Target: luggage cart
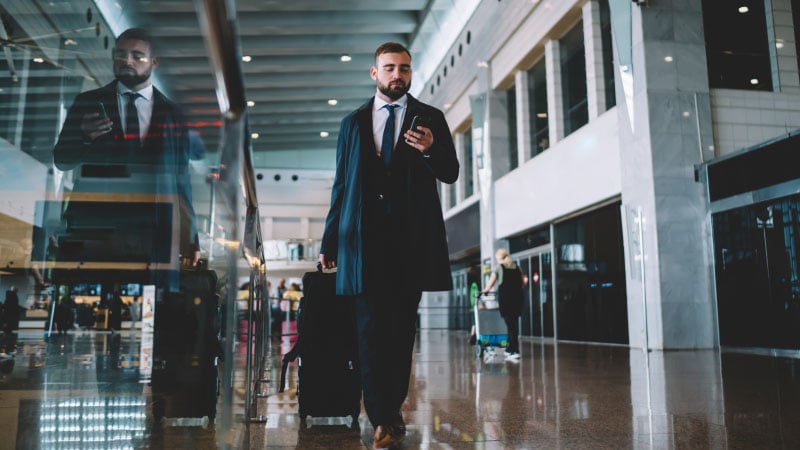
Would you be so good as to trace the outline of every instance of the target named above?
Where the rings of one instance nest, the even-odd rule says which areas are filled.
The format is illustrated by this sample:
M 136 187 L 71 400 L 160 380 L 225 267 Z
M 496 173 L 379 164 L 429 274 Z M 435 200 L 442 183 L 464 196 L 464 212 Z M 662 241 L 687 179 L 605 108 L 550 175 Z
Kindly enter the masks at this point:
M 476 341 L 477 348 L 476 353 L 478 357 L 486 359 L 494 357 L 495 347 L 505 348 L 508 344 L 508 337 L 506 324 L 500 314 L 499 306 L 493 293 L 478 298 L 474 306 Z

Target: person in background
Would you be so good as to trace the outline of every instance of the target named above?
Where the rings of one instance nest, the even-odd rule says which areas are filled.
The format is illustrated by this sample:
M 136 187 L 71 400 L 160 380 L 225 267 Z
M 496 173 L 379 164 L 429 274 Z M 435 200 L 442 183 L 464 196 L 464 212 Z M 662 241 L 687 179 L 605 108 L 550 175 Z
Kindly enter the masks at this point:
M 121 322 L 122 308 L 124 303 L 121 296 L 119 286 L 115 284 L 109 305 L 109 312 L 108 327 L 112 332 L 121 330 Z
M 6 293 L 5 301 L 3 311 L 4 328 L 5 332 L 9 334 L 18 329 L 19 328 L 20 316 L 22 312 L 25 308 L 21 307 L 20 304 L 18 294 L 18 289 L 16 286 L 12 286 Z
M 442 291 L 452 289 L 449 255 L 437 182 L 452 184 L 458 179 L 459 165 L 450 129 L 442 111 L 419 101 L 408 94 L 412 79 L 411 54 L 402 44 L 387 41 L 376 49 L 370 75 L 376 84 L 375 96 L 341 120 L 336 157 L 336 173 L 319 258 L 322 268 L 336 268 L 336 294 L 355 296 L 359 362 L 364 403 L 368 418 L 375 429 L 372 445 L 374 449 L 395 447 L 403 438 L 407 429 L 400 409 L 408 393 L 418 307 L 422 291 Z
M 496 251 L 496 258 L 498 265 L 495 269 L 482 292 L 485 296 L 498 283 L 497 296 L 500 313 L 506 323 L 509 340 L 505 350 L 507 359 L 516 360 L 520 359 L 519 348 L 519 319 L 522 313 L 523 299 L 523 277 L 519 268 L 510 257 L 507 249 L 501 248 Z
M 134 296 L 130 303 L 129 308 L 131 319 L 131 330 L 135 330 L 137 320 L 139 320 L 140 312 L 140 306 L 139 302 L 141 297 L 137 295 L 138 296 Z
M 74 317 L 72 308 L 67 296 L 62 296 L 55 308 L 53 320 L 56 326 L 56 328 L 59 334 L 65 334 L 74 327 Z

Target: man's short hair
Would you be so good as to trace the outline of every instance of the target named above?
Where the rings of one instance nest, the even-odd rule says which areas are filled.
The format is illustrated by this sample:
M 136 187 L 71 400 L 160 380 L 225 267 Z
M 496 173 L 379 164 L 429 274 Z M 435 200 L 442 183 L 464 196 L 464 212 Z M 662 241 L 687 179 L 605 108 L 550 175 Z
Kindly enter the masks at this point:
M 386 53 L 406 53 L 411 59 L 411 55 L 408 49 L 403 45 L 399 43 L 395 42 L 387 42 L 382 44 L 376 49 L 374 57 L 376 62 L 379 56 Z
M 139 40 L 148 43 L 150 50 L 151 56 L 156 55 L 156 44 L 148 31 L 142 28 L 129 28 L 121 33 L 116 39 L 115 44 L 122 40 Z

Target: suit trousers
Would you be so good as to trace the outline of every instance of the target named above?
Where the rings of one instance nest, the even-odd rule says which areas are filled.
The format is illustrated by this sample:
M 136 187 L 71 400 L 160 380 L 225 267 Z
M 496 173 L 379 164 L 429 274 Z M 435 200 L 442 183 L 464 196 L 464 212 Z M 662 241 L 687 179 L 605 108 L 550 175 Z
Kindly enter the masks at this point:
M 417 310 L 422 292 L 408 286 L 414 284 L 403 275 L 408 267 L 398 267 L 401 261 L 407 260 L 408 247 L 403 248 L 402 239 L 392 237 L 402 231 L 394 230 L 389 215 L 373 214 L 365 218 L 364 252 L 365 256 L 364 292 L 355 297 L 360 369 L 364 402 L 367 415 L 373 426 L 394 423 L 408 392 L 414 343 L 416 334 Z

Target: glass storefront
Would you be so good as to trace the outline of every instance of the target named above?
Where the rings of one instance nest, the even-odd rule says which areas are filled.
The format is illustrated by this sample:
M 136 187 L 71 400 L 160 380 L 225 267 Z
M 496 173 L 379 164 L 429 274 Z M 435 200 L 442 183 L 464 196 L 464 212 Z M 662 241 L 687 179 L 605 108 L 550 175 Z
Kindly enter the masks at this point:
M 556 261 L 556 300 L 557 339 L 628 344 L 628 329 L 624 258 L 619 203 L 615 203 L 554 226 L 554 245 Z
M 523 336 L 554 337 L 553 322 L 553 309 L 551 255 L 550 251 L 543 251 L 517 260 L 521 270 L 526 279 L 525 296 L 520 331 Z
M 797 332 L 800 327 L 800 278 L 798 274 L 798 243 L 800 239 L 800 195 L 788 197 L 717 213 L 712 216 L 714 239 L 717 295 L 721 345 L 744 347 L 754 347 L 800 349 L 800 336 Z

